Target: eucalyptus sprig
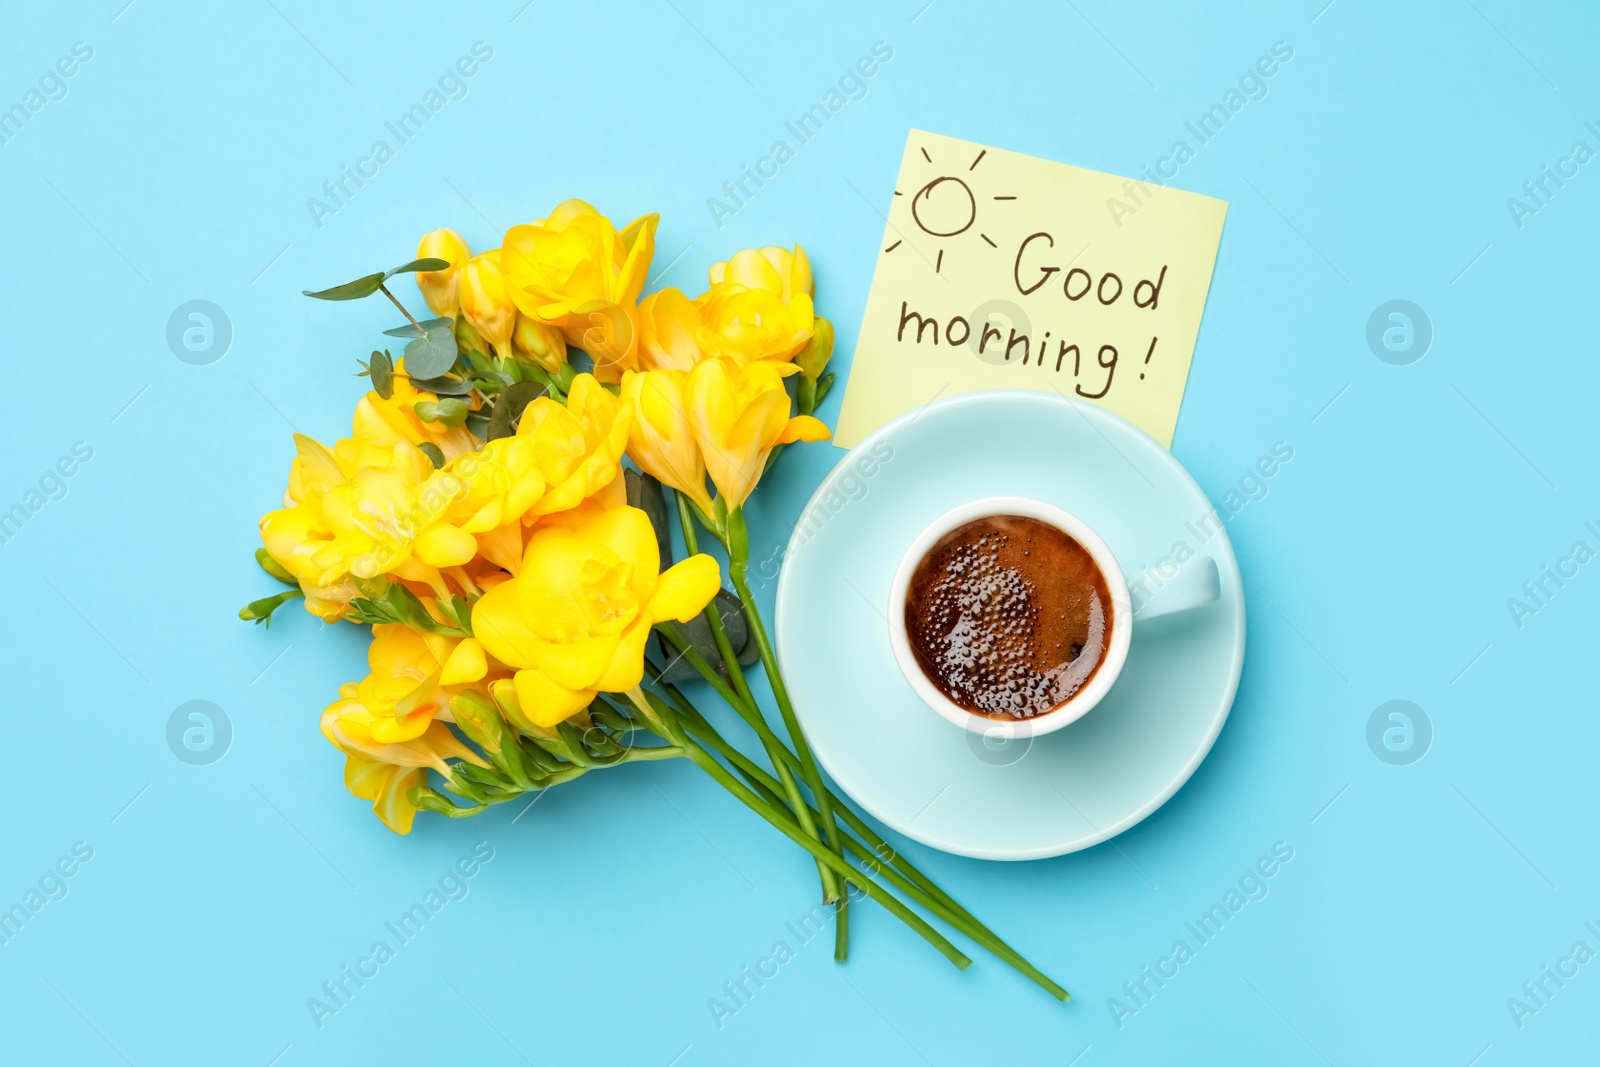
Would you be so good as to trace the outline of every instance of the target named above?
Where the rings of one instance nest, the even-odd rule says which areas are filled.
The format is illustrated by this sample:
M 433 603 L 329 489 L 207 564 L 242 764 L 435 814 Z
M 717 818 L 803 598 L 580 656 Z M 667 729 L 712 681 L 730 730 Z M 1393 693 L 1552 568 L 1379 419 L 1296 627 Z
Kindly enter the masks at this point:
M 408 325 L 385 331 L 386 335 L 409 339 L 404 354 L 408 371 L 415 378 L 433 378 L 447 374 L 455 364 L 458 350 L 453 321 L 447 318 L 436 318 L 418 322 L 384 283 L 395 274 L 447 270 L 451 264 L 444 259 L 424 258 L 414 260 L 387 270 L 371 274 L 319 291 L 304 290 L 304 295 L 317 299 L 335 301 L 362 299 L 380 291 L 408 320 Z

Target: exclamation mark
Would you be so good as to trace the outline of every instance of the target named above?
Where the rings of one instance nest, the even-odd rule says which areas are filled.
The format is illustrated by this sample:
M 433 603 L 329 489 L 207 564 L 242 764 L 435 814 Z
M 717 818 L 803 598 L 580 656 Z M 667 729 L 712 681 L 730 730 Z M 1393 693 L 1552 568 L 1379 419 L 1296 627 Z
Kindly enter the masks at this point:
M 1153 353 L 1157 342 L 1157 338 L 1153 337 L 1146 355 L 1143 362 L 1147 366 Z M 1145 374 L 1142 370 L 1139 376 L 1141 380 L 1145 380 Z

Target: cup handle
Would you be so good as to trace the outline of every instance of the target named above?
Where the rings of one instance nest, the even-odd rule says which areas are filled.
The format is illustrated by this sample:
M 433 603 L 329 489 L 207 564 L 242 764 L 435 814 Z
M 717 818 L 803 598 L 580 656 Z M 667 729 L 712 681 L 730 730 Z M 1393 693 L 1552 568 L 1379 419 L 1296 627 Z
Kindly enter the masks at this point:
M 1143 572 L 1130 586 L 1133 620 L 1143 621 L 1200 607 L 1218 599 L 1221 593 L 1219 573 L 1215 562 L 1210 556 L 1199 556 L 1182 565 L 1174 576 L 1163 577 L 1154 569 Z

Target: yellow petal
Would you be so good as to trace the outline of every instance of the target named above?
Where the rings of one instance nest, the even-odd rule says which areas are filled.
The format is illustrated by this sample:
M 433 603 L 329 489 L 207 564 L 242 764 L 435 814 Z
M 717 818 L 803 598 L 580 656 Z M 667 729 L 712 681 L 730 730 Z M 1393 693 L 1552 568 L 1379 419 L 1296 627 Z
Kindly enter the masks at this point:
M 425 563 L 437 567 L 459 566 L 471 560 L 477 554 L 477 543 L 473 535 L 449 523 L 436 523 L 423 531 L 414 541 L 413 550 Z
M 414 740 L 425 735 L 433 721 L 434 709 L 432 705 L 407 712 L 397 711 L 395 715 L 375 717 L 372 724 L 372 737 L 375 742 L 384 744 L 401 743 Z
M 299 476 L 302 483 L 310 487 L 324 490 L 335 485 L 343 484 L 347 479 L 328 449 L 313 439 L 297 433 L 294 437 L 299 465 Z
M 831 439 L 831 432 L 826 425 L 814 417 L 801 415 L 791 418 L 776 443 L 789 443 L 798 441 L 813 442 Z
M 670 619 L 686 623 L 703 611 L 716 595 L 721 584 L 720 567 L 714 558 L 705 554 L 698 554 L 678 563 L 661 574 L 655 593 L 649 602 L 647 612 L 652 623 Z
M 619 634 L 608 633 L 561 642 L 539 642 L 535 647 L 533 657 L 535 667 L 555 684 L 574 690 L 594 688 L 614 657 Z
M 534 725 L 547 727 L 556 725 L 587 707 L 595 695 L 595 690 L 574 691 L 557 685 L 538 671 L 530 669 L 518 671 L 514 678 L 515 690 L 522 713 Z
M 647 369 L 668 369 L 686 371 L 691 369 L 701 354 L 695 339 L 700 322 L 697 309 L 681 291 L 670 287 L 647 296 L 640 306 L 641 348 L 641 364 Z
M 396 767 L 372 805 L 374 812 L 385 825 L 397 834 L 405 835 L 410 832 L 417 809 L 409 801 L 406 794 L 412 788 L 426 784 L 426 771 L 419 769 L 407 771 Z
M 345 757 L 344 780 L 347 790 L 357 798 L 371 801 L 376 799 L 386 784 L 394 767 L 388 764 L 368 760 L 354 755 Z
M 473 630 L 484 649 L 498 660 L 514 668 L 525 668 L 532 665 L 532 650 L 541 640 L 531 628 L 518 607 L 520 587 L 518 580 L 505 582 L 484 594 L 472 608 Z
M 441 685 L 455 685 L 480 680 L 487 674 L 487 663 L 484 648 L 478 640 L 469 638 L 461 641 L 450 654 L 443 667 L 440 681 Z
M 520 569 L 524 549 L 522 523 L 518 519 L 480 535 L 478 541 L 483 558 L 515 575 Z
M 623 692 L 634 688 L 642 682 L 645 648 L 651 629 L 648 617 L 642 617 L 625 632 L 616 646 L 611 662 L 597 683 L 596 688 L 608 692 Z
M 660 554 L 653 526 L 644 510 L 628 506 L 595 512 L 573 530 L 577 536 L 605 546 L 633 570 L 628 586 L 642 599 L 648 598 L 654 588 L 655 578 L 660 570 Z

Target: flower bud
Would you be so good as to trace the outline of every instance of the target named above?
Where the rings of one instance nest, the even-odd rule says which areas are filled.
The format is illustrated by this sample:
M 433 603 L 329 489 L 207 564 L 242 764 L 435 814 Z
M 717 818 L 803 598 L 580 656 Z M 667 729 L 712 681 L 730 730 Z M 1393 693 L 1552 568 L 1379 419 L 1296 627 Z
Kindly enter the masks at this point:
M 419 242 L 417 258 L 434 258 L 446 260 L 450 265 L 447 269 L 433 272 L 418 272 L 415 277 L 417 286 L 431 310 L 438 316 L 455 318 L 459 309 L 458 288 L 459 272 L 471 258 L 470 248 L 455 230 L 444 228 L 427 233 Z
M 793 359 L 794 364 L 799 367 L 802 375 L 813 383 L 819 378 L 831 358 L 834 345 L 834 331 L 831 321 L 820 316 L 815 318 L 812 335 L 804 347 Z
M 567 358 L 567 347 L 565 338 L 560 328 L 539 322 L 519 313 L 516 318 L 512 339 L 514 350 L 548 372 L 556 373 Z
M 510 344 L 517 314 L 516 306 L 511 302 L 501 269 L 499 249 L 471 258 L 461 270 L 459 278 L 459 297 L 461 312 L 499 356 L 506 359 L 511 356 Z

